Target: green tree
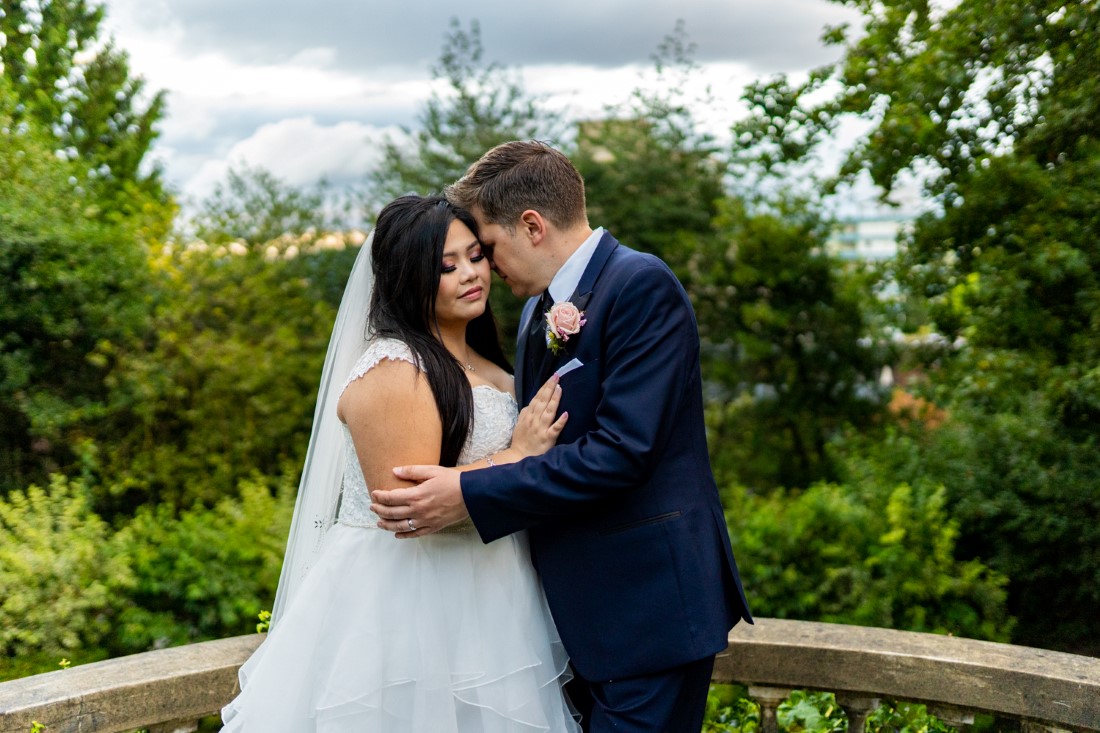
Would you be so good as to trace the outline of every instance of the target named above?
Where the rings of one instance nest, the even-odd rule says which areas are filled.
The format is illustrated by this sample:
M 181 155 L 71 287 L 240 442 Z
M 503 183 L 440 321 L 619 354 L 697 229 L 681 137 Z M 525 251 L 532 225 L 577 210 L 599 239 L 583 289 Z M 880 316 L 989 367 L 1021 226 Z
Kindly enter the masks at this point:
M 370 200 L 366 204 L 374 213 L 393 198 L 407 193 L 428 194 L 437 193 L 463 175 L 469 166 L 495 145 L 512 140 L 537 138 L 554 139 L 560 131 L 560 124 L 541 105 L 541 100 L 527 93 L 517 72 L 498 63 L 485 61 L 479 23 L 473 20 L 465 31 L 457 19 L 452 19 L 440 58 L 432 70 L 433 79 L 446 82 L 446 92 L 433 92 L 419 116 L 419 129 L 405 131 L 408 142 L 390 139 L 383 146 L 381 161 L 369 177 Z M 490 302 L 499 323 L 506 352 L 511 351 L 523 304 L 498 283 L 491 291 Z
M 263 168 L 240 165 L 229 169 L 226 180 L 217 184 L 214 192 L 200 203 L 198 211 L 189 224 L 197 238 L 214 245 L 240 241 L 256 251 L 263 251 L 268 244 L 281 242 L 284 246 L 304 235 L 315 239 L 331 228 L 331 223 L 325 213 L 325 197 L 322 189 L 312 191 L 291 186 Z
M 902 175 L 918 173 L 939 209 L 921 219 L 903 246 L 896 270 L 903 297 L 915 303 L 902 312 L 923 314 L 930 322 L 901 324 L 910 332 L 929 326 L 957 346 L 915 363 L 928 378 L 924 393 L 950 410 L 956 442 L 972 451 L 954 466 L 966 480 L 947 483 L 963 527 L 960 547 L 1011 575 L 1010 608 L 1020 619 L 1020 640 L 1071 649 L 1095 639 L 1096 581 L 1089 569 L 1068 559 L 1095 557 L 1100 547 L 1090 519 L 1100 512 L 1094 469 L 1083 459 L 1100 447 L 1100 373 L 1100 247 L 1096 174 L 1100 159 L 1100 17 L 1096 2 L 969 0 L 942 6 L 918 0 L 889 0 L 875 3 L 848 2 L 863 14 L 862 32 L 849 41 L 843 28 L 829 34 L 845 50 L 841 60 L 797 86 L 782 78 L 752 87 L 747 96 L 755 112 L 738 130 L 751 162 L 791 170 L 816 152 L 845 117 L 861 116 L 871 130 L 846 157 L 834 185 L 865 174 L 888 195 Z M 1051 608 L 1058 597 L 1056 625 L 1052 628 Z M 934 467 L 932 452 L 920 454 Z
M 1095 138 L 1098 129 L 1097 24 L 1095 0 L 1067 4 L 1061 0 L 1036 0 L 1022 5 L 1008 0 L 963 0 L 945 7 L 922 0 L 890 0 L 870 4 L 859 0 L 836 0 L 862 13 L 862 32 L 849 40 L 847 26 L 830 29 L 825 39 L 843 47 L 844 55 L 836 64 L 815 71 L 804 84 L 793 85 L 785 76 L 750 86 L 745 95 L 754 113 L 736 128 L 741 146 L 763 155 L 758 162 L 782 164 L 798 163 L 824 145 L 834 144 L 829 136 L 847 117 L 860 116 L 873 126 L 844 160 L 840 181 L 865 171 L 888 195 L 901 174 L 921 168 L 931 192 L 945 197 L 945 204 L 952 205 L 957 187 L 994 158 L 1013 153 L 1052 163 L 1080 156 L 1080 142 Z
M 411 192 L 424 195 L 437 192 L 463 175 L 470 164 L 495 145 L 511 140 L 541 137 L 552 138 L 557 127 L 551 115 L 541 107 L 540 100 L 525 91 L 517 72 L 498 63 L 485 61 L 479 23 L 472 21 L 467 32 L 456 19 L 452 19 L 440 58 L 432 70 L 432 79 L 446 82 L 446 93 L 433 92 L 419 118 L 419 130 L 406 130 L 410 145 L 391 139 L 384 144 L 382 161 L 370 177 L 376 207 L 400 195 Z
M 109 515 L 130 514 L 143 503 L 167 501 L 180 510 L 198 501 L 210 505 L 233 491 L 240 480 L 257 472 L 265 476 L 299 468 L 308 441 L 317 384 L 335 314 L 329 280 L 346 280 L 354 250 L 305 252 L 268 259 L 257 253 L 195 243 L 180 251 L 166 253 L 154 261 L 157 283 L 148 342 L 118 355 L 119 367 L 111 378 L 113 419 L 106 425 L 96 461 L 108 492 L 100 508 Z M 327 274 L 331 267 L 343 272 L 339 278 Z
M 624 106 L 607 108 L 605 118 L 580 123 L 572 159 L 585 180 L 587 209 L 592 224 L 605 226 L 627 245 L 662 257 L 683 280 L 688 274 L 688 262 L 696 252 L 712 243 L 719 203 L 726 195 L 723 183 L 725 164 L 713 139 L 701 131 L 691 108 L 708 100 L 689 100 L 684 91 L 699 70 L 692 58 L 694 50 L 681 21 L 659 46 L 653 57 L 655 80 L 649 88 L 638 87 Z
M 142 220 L 149 240 L 164 235 L 174 214 L 174 206 L 164 190 L 158 168 L 147 166 L 147 155 L 157 135 L 155 126 L 164 113 L 164 92 L 155 92 L 147 102 L 144 81 L 130 72 L 127 54 L 100 38 L 105 6 L 85 0 L 4 0 L 0 6 L 0 33 L 6 41 L 0 47 L 0 71 L 19 101 L 14 114 L 16 124 L 24 120 L 49 134 L 57 153 L 74 162 L 74 175 L 95 198 L 95 215 L 112 221 L 133 217 Z
M 690 277 L 703 341 L 710 347 L 709 371 L 724 388 L 720 400 L 711 405 L 708 416 L 714 468 L 721 478 L 757 489 L 805 487 L 818 480 L 835 480 L 838 474 L 828 452 L 829 443 L 851 428 L 866 430 L 875 424 L 885 400 L 877 380 L 888 353 L 865 319 L 862 301 L 869 296 L 859 279 L 847 273 L 824 249 L 830 225 L 801 202 L 785 203 L 780 210 L 751 212 L 743 202 L 730 198 L 717 222 L 724 248 L 717 252 L 699 252 L 691 263 Z
M 1100 529 L 1091 519 L 1096 513 L 1100 473 L 1094 444 L 1067 440 L 1044 392 L 1029 392 L 1030 403 L 1015 411 L 994 411 L 958 400 L 937 427 L 918 420 L 903 421 L 875 439 L 849 440 L 837 451 L 845 483 L 859 485 L 887 480 L 905 482 L 932 482 L 946 486 L 951 516 L 960 529 L 956 547 L 961 558 L 975 558 L 1009 578 L 1008 609 L 1020 620 L 1042 618 L 1041 627 L 1026 629 L 1018 628 L 1012 639 L 1018 643 L 1097 654 L 1095 615 L 1083 610 L 1093 604 L 1100 573 L 1093 549 L 1100 541 Z M 979 369 L 969 379 L 984 380 Z M 1042 597 L 1027 595 L 1042 591 Z
M 96 201 L 73 174 L 73 165 L 52 154 L 51 141 L 33 125 L 16 122 L 13 110 L 20 105 L 5 77 L 0 77 L 0 468 L 0 490 L 45 482 L 49 471 L 71 467 L 83 441 L 105 413 L 109 393 L 105 381 L 114 363 L 111 352 L 139 337 L 145 325 L 144 308 L 148 282 L 145 246 L 131 224 L 101 221 L 93 212 Z

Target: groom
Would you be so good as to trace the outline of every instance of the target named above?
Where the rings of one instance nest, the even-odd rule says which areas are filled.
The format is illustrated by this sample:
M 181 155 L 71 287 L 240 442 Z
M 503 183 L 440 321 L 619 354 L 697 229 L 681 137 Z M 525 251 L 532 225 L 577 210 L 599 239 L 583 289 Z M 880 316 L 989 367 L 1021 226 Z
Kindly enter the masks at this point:
M 726 647 L 728 630 L 741 619 L 751 622 L 706 451 L 697 327 L 687 295 L 668 267 L 656 257 L 630 250 L 601 229 L 591 230 L 586 215 L 583 179 L 565 156 L 541 142 L 508 142 L 489 151 L 446 191 L 450 200 L 475 214 L 482 243 L 492 252 L 495 269 L 515 295 L 531 297 L 523 311 L 516 355 L 516 394 L 525 405 L 545 380 L 565 364 L 576 367 L 561 376 L 561 408 L 570 416 L 556 446 L 546 454 L 511 464 L 463 473 L 440 467 L 414 466 L 395 469 L 400 478 L 424 482 L 415 487 L 372 492 L 381 526 L 407 538 L 430 534 L 469 515 L 485 543 L 524 529 L 553 616 L 581 686 L 569 689 L 589 731 L 697 732 L 701 726 L 715 654 Z

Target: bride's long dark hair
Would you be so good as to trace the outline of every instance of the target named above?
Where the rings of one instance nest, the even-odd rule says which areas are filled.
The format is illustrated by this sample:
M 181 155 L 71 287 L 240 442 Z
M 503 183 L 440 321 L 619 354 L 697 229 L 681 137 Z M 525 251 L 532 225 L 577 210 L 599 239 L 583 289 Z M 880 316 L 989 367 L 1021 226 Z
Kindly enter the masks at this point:
M 424 197 L 409 195 L 395 199 L 380 212 L 375 227 L 371 254 L 374 283 L 370 306 L 369 329 L 373 335 L 398 339 L 410 347 L 424 370 L 432 390 L 443 428 L 439 465 L 455 466 L 468 435 L 473 415 L 472 393 L 464 368 L 443 346 L 435 313 L 444 246 L 451 223 L 458 219 L 477 236 L 477 222 L 468 211 L 455 206 L 440 196 Z M 466 339 L 471 349 L 511 373 L 511 367 L 504 356 L 495 320 L 487 302 L 485 312 L 467 324 Z

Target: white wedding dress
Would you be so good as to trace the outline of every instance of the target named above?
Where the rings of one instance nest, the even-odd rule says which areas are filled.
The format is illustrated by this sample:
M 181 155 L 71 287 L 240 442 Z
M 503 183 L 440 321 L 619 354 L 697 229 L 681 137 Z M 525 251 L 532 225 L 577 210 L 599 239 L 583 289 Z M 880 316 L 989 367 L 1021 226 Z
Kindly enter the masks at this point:
M 272 632 L 240 670 L 241 694 L 222 710 L 225 731 L 251 733 L 499 733 L 580 731 L 561 689 L 568 676 L 566 659 L 521 533 L 484 545 L 471 525 L 413 540 L 397 540 L 391 533 L 377 528 L 367 488 L 347 427 L 343 428 L 347 459 L 338 521 L 325 535 L 321 551 Z M 470 463 L 507 447 L 518 413 L 512 396 L 488 386 L 473 387 L 474 422 L 459 462 Z M 344 387 L 384 359 L 415 361 L 406 344 L 390 339 L 372 340 Z

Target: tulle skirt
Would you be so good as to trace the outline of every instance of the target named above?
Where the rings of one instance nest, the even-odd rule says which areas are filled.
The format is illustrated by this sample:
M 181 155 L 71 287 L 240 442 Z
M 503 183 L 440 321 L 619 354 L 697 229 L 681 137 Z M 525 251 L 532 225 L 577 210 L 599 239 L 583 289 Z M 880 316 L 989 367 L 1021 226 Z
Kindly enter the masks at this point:
M 474 532 L 434 535 L 414 540 L 398 540 L 383 530 L 336 525 L 328 534 L 321 555 L 283 615 L 262 644 L 240 670 L 241 694 L 222 710 L 224 731 L 250 733 L 375 733 L 528 733 L 534 731 L 580 731 L 561 689 L 568 677 L 567 659 L 529 559 L 525 536 L 521 534 L 484 545 Z

